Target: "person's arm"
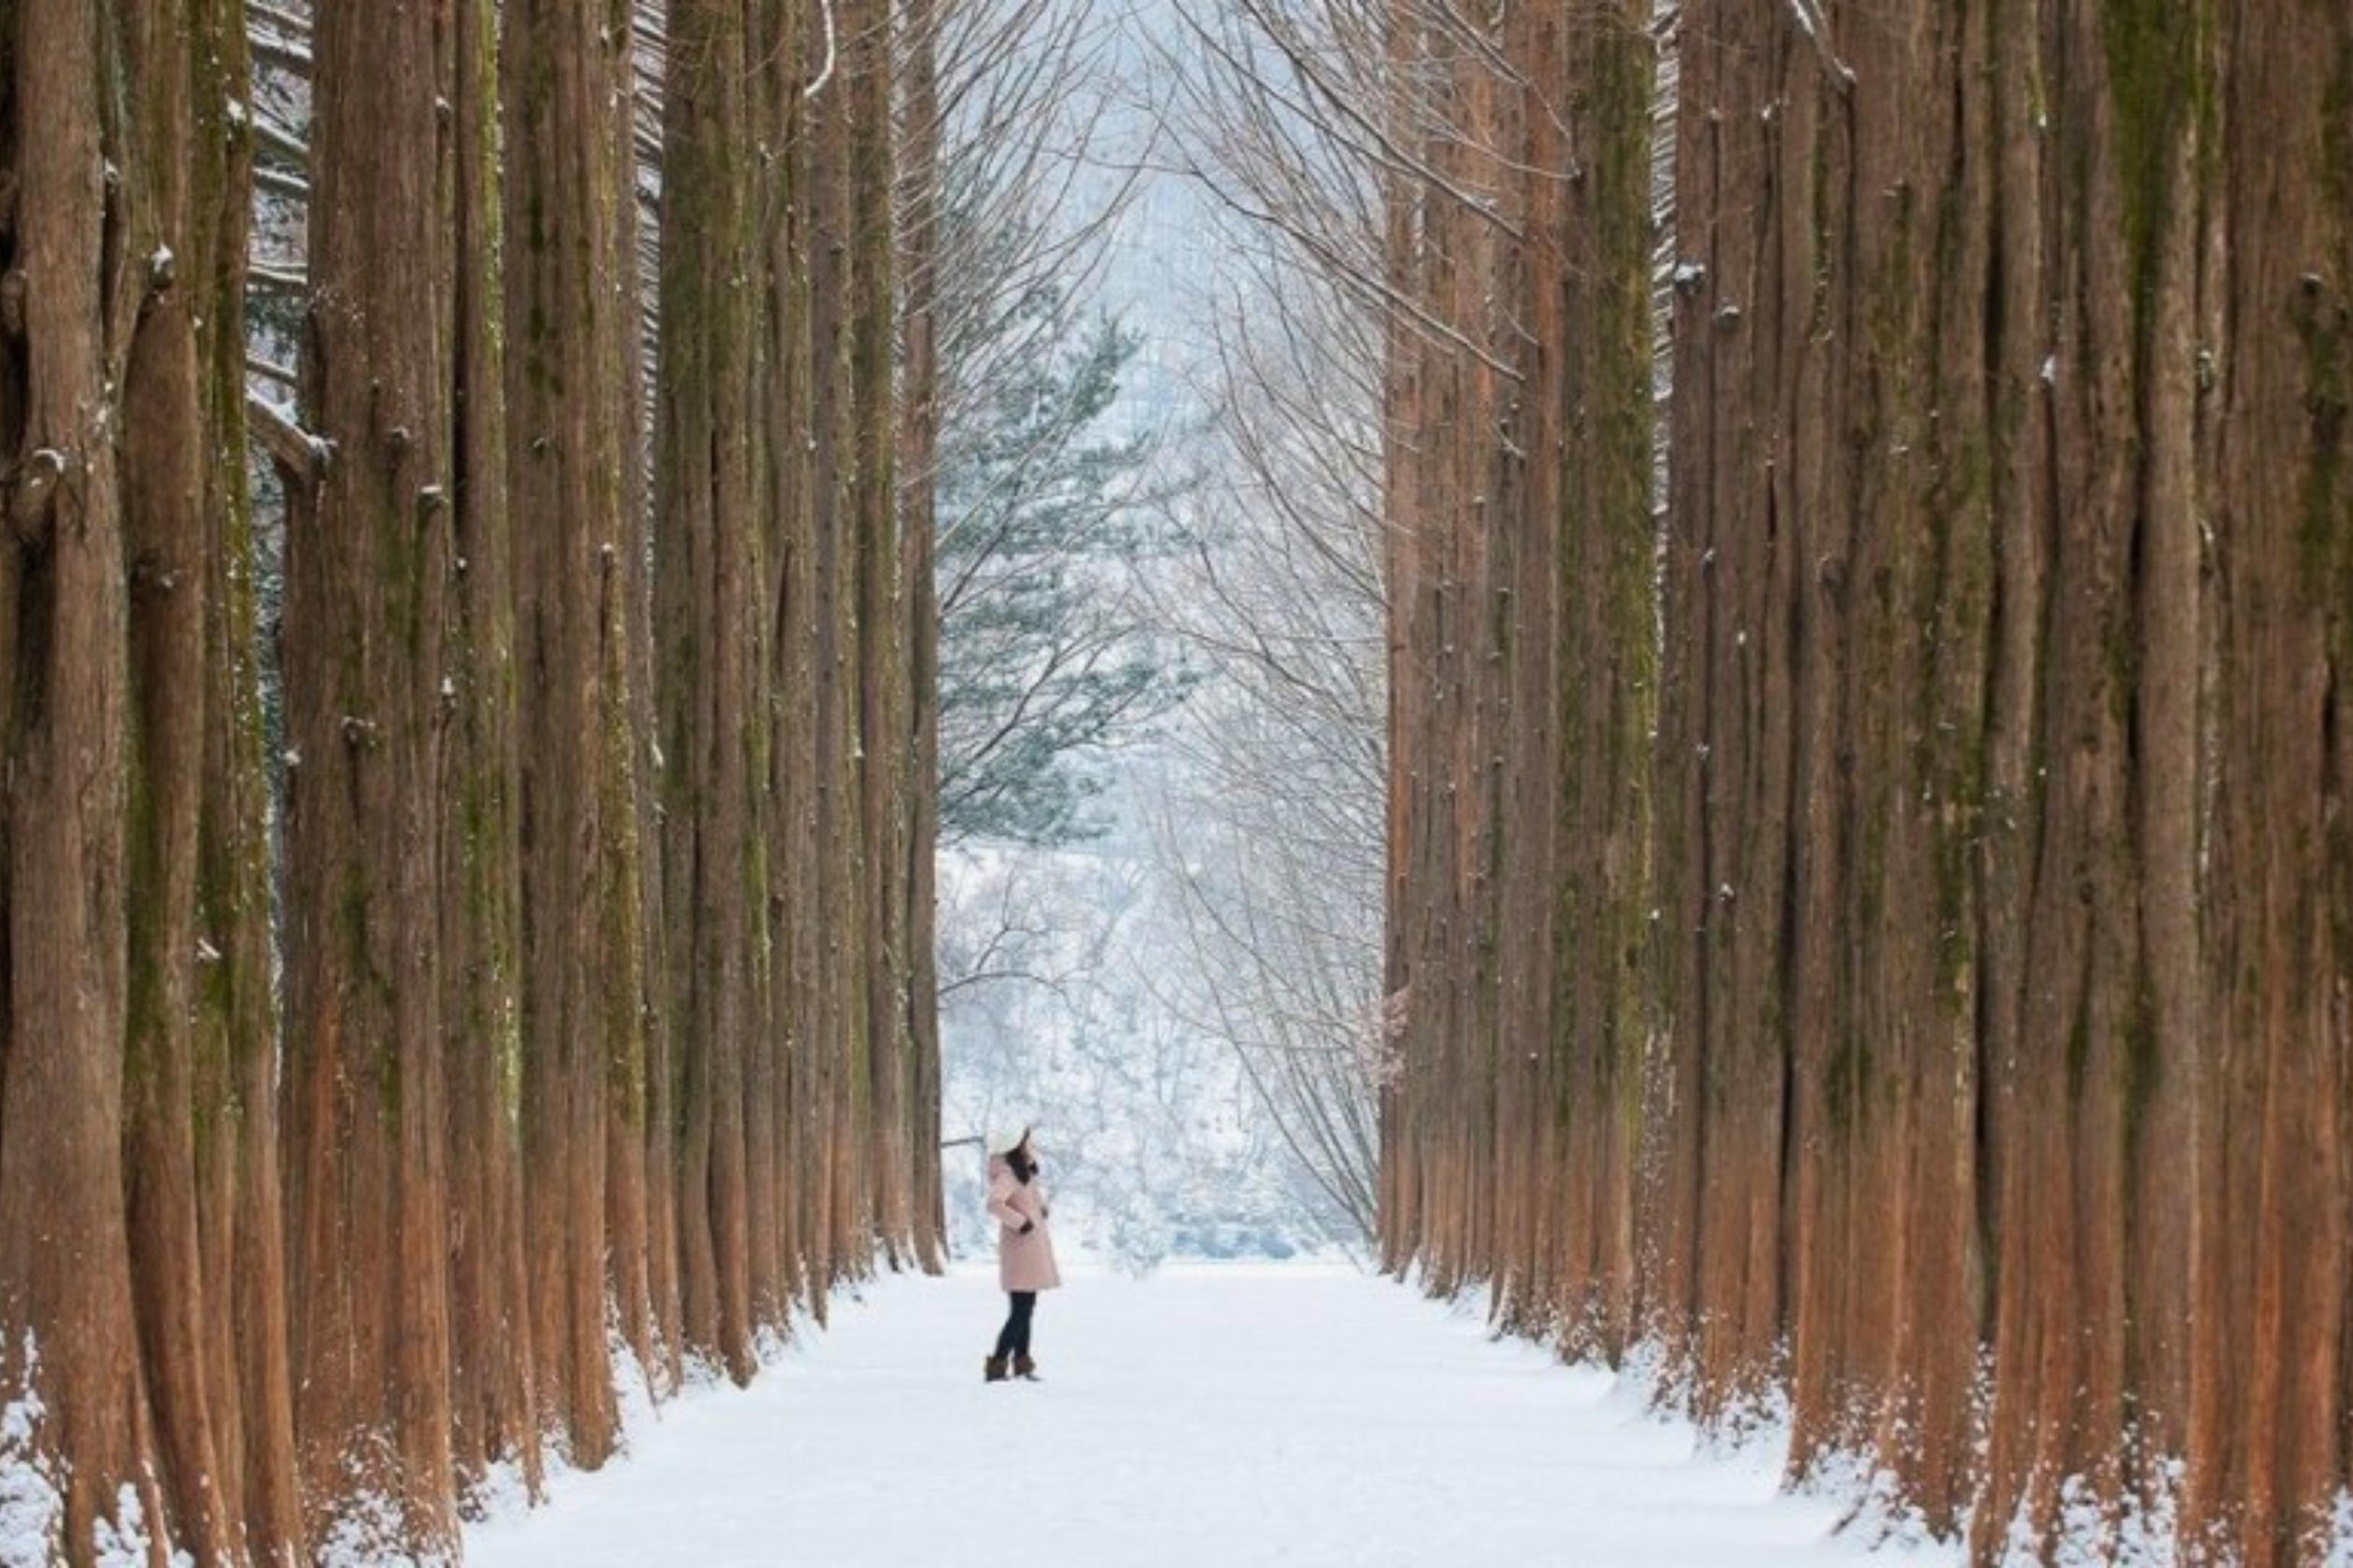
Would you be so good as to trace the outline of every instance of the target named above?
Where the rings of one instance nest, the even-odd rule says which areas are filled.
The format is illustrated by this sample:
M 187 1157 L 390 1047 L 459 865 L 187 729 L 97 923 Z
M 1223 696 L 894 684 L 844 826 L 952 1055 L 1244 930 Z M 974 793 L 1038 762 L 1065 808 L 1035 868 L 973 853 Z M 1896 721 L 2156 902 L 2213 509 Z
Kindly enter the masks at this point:
M 1004 1226 L 1025 1234 L 1033 1228 L 1034 1222 L 1012 1202 L 1017 1186 L 1010 1176 L 1001 1176 L 992 1182 L 986 1206 L 987 1211 Z

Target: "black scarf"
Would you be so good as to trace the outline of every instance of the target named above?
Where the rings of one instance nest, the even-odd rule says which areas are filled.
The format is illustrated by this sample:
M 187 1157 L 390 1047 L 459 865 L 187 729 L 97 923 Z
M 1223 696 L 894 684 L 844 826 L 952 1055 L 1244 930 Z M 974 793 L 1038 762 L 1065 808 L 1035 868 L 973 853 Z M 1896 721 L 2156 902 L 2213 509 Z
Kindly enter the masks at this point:
M 1025 1151 L 1017 1149 L 1007 1156 L 1008 1166 L 1022 1185 L 1029 1184 L 1039 1169 L 1037 1162 Z

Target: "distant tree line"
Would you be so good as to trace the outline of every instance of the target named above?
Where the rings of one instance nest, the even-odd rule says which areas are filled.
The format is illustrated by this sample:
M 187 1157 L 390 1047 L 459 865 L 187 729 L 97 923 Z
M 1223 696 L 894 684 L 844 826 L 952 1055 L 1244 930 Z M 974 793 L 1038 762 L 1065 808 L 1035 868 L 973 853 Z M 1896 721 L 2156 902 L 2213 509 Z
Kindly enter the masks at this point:
M 932 662 L 928 449 L 936 422 L 927 210 L 940 127 L 934 0 L 446 0 L 14 1 L 0 21 L 0 1473 L 11 1547 L 64 1563 L 451 1561 L 460 1520 L 503 1476 L 535 1492 L 549 1464 L 598 1465 L 616 1449 L 621 1382 L 666 1394 L 695 1366 L 749 1377 L 764 1344 L 872 1264 L 939 1264 L 938 1069 L 928 956 Z

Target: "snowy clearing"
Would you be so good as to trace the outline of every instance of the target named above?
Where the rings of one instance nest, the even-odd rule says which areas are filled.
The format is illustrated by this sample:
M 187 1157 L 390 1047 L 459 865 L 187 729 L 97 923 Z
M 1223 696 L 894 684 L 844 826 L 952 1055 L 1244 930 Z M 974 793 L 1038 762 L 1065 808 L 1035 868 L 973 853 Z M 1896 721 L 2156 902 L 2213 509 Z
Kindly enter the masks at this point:
M 1040 1304 L 1037 1351 L 1045 1384 L 983 1386 L 979 1367 L 1002 1309 L 991 1268 L 878 1282 L 745 1391 L 699 1391 L 640 1422 L 629 1454 L 601 1474 L 560 1476 L 549 1506 L 474 1527 L 465 1547 L 476 1568 L 812 1564 L 830 1568 L 971 1568 L 1014 1561 L 1102 1568 L 1426 1565 L 1438 1561 L 1595 1568 L 1767 1568 L 1850 1561 L 1957 1562 L 1952 1552 L 1866 1550 L 1831 1536 L 1832 1505 L 1777 1494 L 1775 1456 L 1698 1453 L 1689 1428 L 1647 1418 L 1631 1393 L 1605 1373 L 1562 1367 L 1534 1347 L 1489 1340 L 1479 1319 L 1341 1267 L 1206 1265 L 1169 1269 L 1144 1282 L 1084 1271 Z

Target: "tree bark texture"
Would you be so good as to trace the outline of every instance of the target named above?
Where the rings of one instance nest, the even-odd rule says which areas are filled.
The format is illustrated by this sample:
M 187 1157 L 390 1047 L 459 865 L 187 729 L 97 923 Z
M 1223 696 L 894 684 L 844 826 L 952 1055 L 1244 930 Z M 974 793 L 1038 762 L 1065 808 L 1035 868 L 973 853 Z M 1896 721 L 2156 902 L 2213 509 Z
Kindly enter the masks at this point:
M 1607 1360 L 1654 1349 L 1664 1396 L 1721 1425 L 1787 1396 L 1799 1479 L 1861 1455 L 1936 1530 L 1967 1532 L 1977 1559 L 2119 1551 L 2156 1533 L 2191 1559 L 2302 1564 L 2326 1556 L 2346 1462 L 2348 909 L 2344 686 L 2353 493 L 2345 461 L 2353 358 L 2353 25 L 2339 7 L 1977 0 L 1967 6 L 1690 0 L 1669 20 L 1638 0 L 1504 20 L 1492 64 L 1444 47 L 1435 11 L 1398 7 L 1399 82 L 1490 155 L 1446 184 L 1495 191 L 1506 239 L 1482 252 L 1457 201 L 1428 182 L 1390 183 L 1391 285 L 1455 334 L 1395 332 L 1388 375 L 1396 770 L 1390 950 L 1396 1057 L 1385 1104 L 1384 1256 L 1439 1288 L 1491 1280 L 1501 1321 Z M 1654 269 L 1646 236 L 1660 50 L 1675 72 L 1671 226 Z M 1487 359 L 1510 371 L 1499 418 L 1479 398 Z M 1654 348 L 1672 372 L 1652 408 Z
M 453 1454 L 462 1501 L 470 1505 L 503 1465 L 515 1467 L 530 1490 L 540 1480 L 539 1421 L 525 1244 L 521 1131 L 522 916 L 518 818 L 521 793 L 515 530 L 509 497 L 503 178 L 500 167 L 497 9 L 490 0 L 464 0 L 450 12 L 453 118 L 448 150 L 456 201 L 450 284 L 454 315 L 451 607 L 447 629 L 441 879 L 449 1179 L 454 1222 L 448 1230 Z
M 897 996 L 904 1010 L 911 1079 L 904 1113 L 911 1148 L 910 1224 L 918 1265 L 932 1273 L 944 1266 L 944 1183 L 938 1136 L 943 1090 L 936 963 L 939 736 L 938 709 L 940 620 L 935 580 L 937 530 L 936 478 L 939 444 L 938 233 L 943 129 L 938 49 L 943 0 L 908 0 L 903 8 L 902 127 L 896 175 L 900 205 L 897 242 L 901 363 L 896 461 L 900 550 L 898 622 L 906 627 L 902 771 L 904 892 L 903 975 Z
M 287 1192 L 296 1420 L 310 1533 L 324 1548 L 389 1550 L 409 1542 L 428 1560 L 453 1553 L 445 1079 L 437 865 L 442 816 L 443 656 L 451 602 L 452 198 L 441 156 L 445 45 L 429 8 L 334 0 L 317 10 L 310 301 L 302 368 L 305 418 L 334 453 L 319 481 L 289 507 L 283 643 L 289 752 L 285 839 Z
M 147 874 L 177 871 L 154 862 L 179 850 L 170 828 L 134 832 L 128 818 L 134 723 L 126 535 L 129 514 L 114 432 L 118 375 L 135 332 L 138 295 L 120 296 L 103 251 L 111 202 L 105 173 L 129 128 L 114 121 L 104 89 L 123 40 L 78 0 L 15 6 L 0 27 L 0 67 L 5 67 L 6 238 L 11 299 L 0 428 L 9 464 L 6 565 L 0 572 L 7 758 L 5 1023 L 0 1029 L 0 1392 L 12 1418 L 4 1462 L 18 1494 L 40 1499 L 38 1524 L 52 1557 L 79 1565 L 163 1514 L 152 1469 L 156 1443 L 145 1399 L 123 1171 L 129 994 L 126 883 L 135 852 Z M 164 614 L 141 617 L 144 638 L 173 635 L 202 590 L 191 581 Z M 156 444 L 177 459 L 195 409 L 162 406 Z M 183 331 L 160 330 L 153 352 L 185 369 L 191 351 Z M 150 1125 L 175 1109 L 159 1092 L 140 1120 Z M 194 391 L 192 369 L 182 388 L 154 387 L 158 404 Z M 150 1052 L 172 1044 L 146 1029 Z
M 685 1346 L 744 1380 L 754 1365 L 747 1067 L 764 1021 L 767 912 L 763 794 L 769 704 L 760 593 L 772 529 L 758 479 L 768 455 L 754 413 L 759 374 L 752 170 L 734 153 L 753 135 L 755 107 L 747 66 L 756 19 L 744 0 L 685 0 L 671 10 L 666 99 L 661 360 L 658 436 L 663 547 L 657 557 L 658 641 L 665 769 L 665 906 L 671 912 L 673 1041 L 678 1061 Z
M 454 1560 L 460 1519 L 513 1478 L 534 1491 L 548 1457 L 593 1465 L 614 1451 L 623 1378 L 666 1393 L 688 1356 L 750 1377 L 765 1344 L 872 1260 L 937 1257 L 936 1069 L 913 960 L 916 570 L 898 525 L 893 27 L 879 3 L 843 18 L 827 67 L 821 8 L 787 0 L 681 0 L 672 7 L 660 310 L 640 313 L 631 7 L 616 0 L 321 0 L 310 8 L 306 249 L 297 402 L 248 388 L 245 299 L 255 127 L 242 0 L 21 1 L 0 18 L 0 1478 L 52 1561 L 220 1564 Z M 250 409 L 285 497 L 284 601 L 271 627 L 247 460 Z M 283 682 L 283 743 L 265 755 L 275 682 Z M 648 331 L 661 376 L 646 419 Z

